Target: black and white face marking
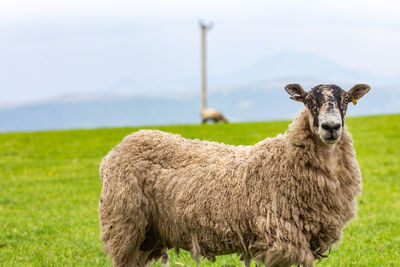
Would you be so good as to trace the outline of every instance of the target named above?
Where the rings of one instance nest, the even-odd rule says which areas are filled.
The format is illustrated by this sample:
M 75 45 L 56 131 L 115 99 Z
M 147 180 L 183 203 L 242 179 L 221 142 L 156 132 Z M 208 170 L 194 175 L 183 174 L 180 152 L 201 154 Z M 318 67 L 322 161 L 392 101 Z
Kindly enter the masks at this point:
M 334 85 L 320 85 L 315 87 L 309 92 L 307 97 L 313 100 L 306 102 L 306 107 L 310 110 L 313 117 L 313 127 L 315 127 L 322 141 L 328 144 L 335 144 L 340 139 L 344 122 L 344 118 L 346 111 L 349 97 L 346 92 L 339 87 Z
M 336 144 L 340 139 L 342 132 L 348 103 L 352 101 L 352 97 L 355 101 L 360 98 L 369 91 L 370 87 L 364 84 L 359 84 L 346 91 L 335 85 L 319 85 L 306 92 L 299 84 L 289 84 L 284 89 L 291 95 L 291 99 L 302 102 L 310 112 L 312 116 L 312 120 L 310 123 L 312 126 L 313 132 L 316 133 L 325 144 L 332 145 Z

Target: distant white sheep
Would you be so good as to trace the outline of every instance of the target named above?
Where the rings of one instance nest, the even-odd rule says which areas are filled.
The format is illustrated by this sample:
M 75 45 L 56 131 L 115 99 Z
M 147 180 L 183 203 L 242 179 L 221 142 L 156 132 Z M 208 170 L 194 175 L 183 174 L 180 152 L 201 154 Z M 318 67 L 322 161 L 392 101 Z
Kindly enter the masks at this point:
M 211 109 L 210 108 L 206 109 L 203 109 L 201 113 L 201 118 L 203 123 L 206 123 L 207 121 L 220 122 L 228 122 L 226 118 L 222 115 L 222 113 L 215 109 Z

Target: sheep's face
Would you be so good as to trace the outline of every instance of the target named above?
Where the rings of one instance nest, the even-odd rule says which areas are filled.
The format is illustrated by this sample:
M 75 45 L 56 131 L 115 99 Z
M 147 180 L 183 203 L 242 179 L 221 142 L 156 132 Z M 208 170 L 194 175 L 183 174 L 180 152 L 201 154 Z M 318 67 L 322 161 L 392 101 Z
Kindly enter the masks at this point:
M 352 101 L 355 105 L 357 100 L 359 99 L 370 90 L 370 86 L 363 84 L 358 84 L 352 87 L 350 90 L 346 91 L 335 85 L 319 85 L 306 92 L 299 84 L 290 84 L 285 87 L 285 89 L 291 96 L 290 98 L 297 101 L 303 102 L 306 107 L 312 116 L 310 116 L 310 127 L 315 134 L 327 145 L 334 145 L 339 141 L 343 130 L 344 123 L 344 119 L 346 112 L 348 103 Z

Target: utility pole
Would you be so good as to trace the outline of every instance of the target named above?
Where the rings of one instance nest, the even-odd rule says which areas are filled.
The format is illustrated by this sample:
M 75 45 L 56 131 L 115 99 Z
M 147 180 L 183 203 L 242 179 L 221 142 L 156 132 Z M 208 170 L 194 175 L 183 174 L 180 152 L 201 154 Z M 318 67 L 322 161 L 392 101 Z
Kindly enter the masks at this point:
M 206 97 L 206 69 L 206 31 L 211 29 L 213 26 L 212 22 L 207 25 L 200 20 L 199 23 L 201 31 L 201 119 L 202 123 L 206 123 L 207 121 L 218 122 L 228 122 L 226 118 L 224 117 L 222 113 L 215 109 L 207 108 Z
M 211 23 L 207 25 L 200 20 L 199 23 L 201 30 L 201 109 L 202 111 L 206 109 L 206 59 L 206 31 L 211 29 L 214 25 Z

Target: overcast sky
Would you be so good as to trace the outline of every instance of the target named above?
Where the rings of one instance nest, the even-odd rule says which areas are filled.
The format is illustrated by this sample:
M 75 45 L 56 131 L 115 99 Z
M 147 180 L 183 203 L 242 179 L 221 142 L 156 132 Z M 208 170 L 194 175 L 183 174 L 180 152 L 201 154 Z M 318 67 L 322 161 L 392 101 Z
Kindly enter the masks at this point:
M 70 0 L 48 1 L 38 0 L 32 1 L 2 0 L 0 11 L 0 103 L 16 103 L 34 101 L 69 94 L 97 92 L 127 78 L 152 81 L 161 80 L 197 79 L 199 75 L 199 39 L 198 18 L 214 22 L 214 27 L 208 36 L 209 58 L 209 72 L 216 75 L 229 73 L 246 67 L 277 52 L 290 50 L 309 52 L 325 57 L 352 69 L 382 75 L 400 75 L 400 1 L 242 1 L 226 0 L 174 1 L 160 0 L 132 1 Z

